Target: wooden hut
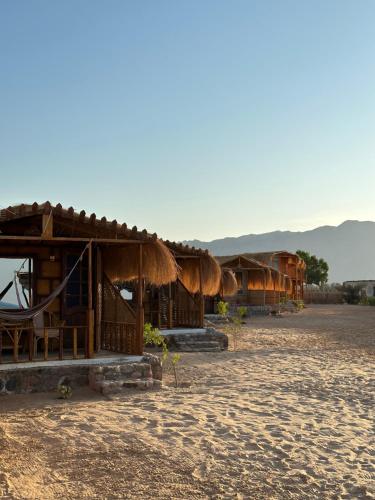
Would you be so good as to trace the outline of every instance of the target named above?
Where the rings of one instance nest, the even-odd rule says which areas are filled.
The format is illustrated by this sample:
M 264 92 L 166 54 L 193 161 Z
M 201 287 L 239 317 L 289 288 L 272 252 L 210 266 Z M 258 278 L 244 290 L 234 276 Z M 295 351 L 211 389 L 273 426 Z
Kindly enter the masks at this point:
M 54 206 L 48 202 L 41 204 L 11 206 L 0 211 L 0 258 L 22 258 L 28 261 L 27 271 L 23 271 L 21 278 L 22 285 L 28 292 L 28 308 L 17 310 L 0 310 L 0 362 L 42 359 L 62 359 L 82 357 L 90 358 L 101 351 L 106 351 L 129 354 L 142 354 L 144 317 L 143 299 L 145 282 L 159 286 L 175 281 L 177 276 L 177 265 L 174 257 L 166 245 L 153 234 L 118 224 L 116 220 L 108 222 L 105 217 L 98 219 L 94 213 L 89 216 L 83 211 L 76 213 L 72 207 L 65 209 L 59 204 Z M 136 303 L 132 306 L 123 299 L 119 291 L 112 283 L 117 280 L 134 281 L 137 294 Z
M 175 281 L 163 286 L 147 286 L 145 297 L 145 317 L 147 321 L 161 329 L 184 328 L 202 328 L 204 323 L 205 304 L 204 297 L 215 296 L 219 291 L 221 284 L 221 269 L 214 257 L 207 251 L 168 241 L 164 242 L 176 260 L 178 268 L 178 276 Z
M 278 270 L 279 272 L 288 277 L 289 298 L 296 300 L 303 300 L 304 294 L 304 285 L 306 264 L 297 254 L 286 251 L 272 251 L 274 252 L 252 253 L 243 254 L 249 258 L 255 259 Z
M 240 305 L 263 306 L 276 304 L 290 292 L 290 282 L 289 278 L 279 271 L 272 267 L 247 256 L 246 254 L 232 256 L 216 257 L 223 269 L 230 269 L 234 274 L 237 285 L 237 293 L 230 295 L 221 294 L 225 300 L 232 304 Z

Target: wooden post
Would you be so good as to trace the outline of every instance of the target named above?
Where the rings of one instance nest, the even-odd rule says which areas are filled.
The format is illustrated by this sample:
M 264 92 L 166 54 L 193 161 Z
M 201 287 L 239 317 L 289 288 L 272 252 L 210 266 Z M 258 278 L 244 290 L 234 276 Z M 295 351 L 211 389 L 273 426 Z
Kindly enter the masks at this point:
M 87 320 L 88 330 L 86 350 L 86 357 L 90 358 L 94 357 L 94 322 L 93 299 L 93 284 L 92 261 L 92 242 L 90 241 L 88 248 L 88 301 Z
M 265 307 L 266 303 L 266 288 L 267 284 L 266 273 L 267 272 L 264 268 L 263 270 L 263 289 L 264 287 L 263 294 L 263 304 Z
M 31 327 L 28 331 L 28 346 L 29 352 L 28 356 L 30 362 L 31 361 L 33 360 L 34 348 L 34 332 L 32 328 Z
M 73 329 L 73 359 L 77 359 L 77 329 L 75 326 Z
M 204 323 L 204 297 L 203 292 L 202 271 L 202 260 L 200 256 L 199 258 L 199 288 L 200 296 L 199 323 L 199 327 L 203 329 Z
M 28 292 L 29 298 L 29 307 L 30 309 L 33 305 L 32 302 L 32 274 L 31 276 L 32 270 L 32 265 L 31 267 L 32 260 L 30 257 L 28 260 L 28 276 L 29 294 Z
M 171 329 L 173 328 L 173 307 L 172 290 L 172 286 L 170 282 L 168 285 L 168 328 Z
M 59 360 L 63 360 L 63 329 L 61 326 L 59 329 Z
M 15 328 L 14 331 L 13 337 L 14 343 L 13 348 L 14 346 L 13 353 L 13 359 L 15 363 L 18 362 L 18 347 L 19 337 L 17 328 Z
M 101 343 L 102 311 L 103 289 L 103 280 L 102 259 L 101 250 L 98 246 L 96 249 L 96 307 L 95 312 L 96 316 L 95 321 L 95 336 L 96 342 L 95 351 L 99 352 L 101 348 Z
M 143 297 L 143 248 L 141 242 L 139 245 L 138 272 L 138 278 L 137 301 L 137 321 L 136 325 L 137 343 L 137 354 L 139 355 L 143 354 L 143 350 L 144 338 L 143 340 L 144 332 L 144 320 Z
M 45 327 L 44 330 L 44 360 L 48 360 L 48 331 Z

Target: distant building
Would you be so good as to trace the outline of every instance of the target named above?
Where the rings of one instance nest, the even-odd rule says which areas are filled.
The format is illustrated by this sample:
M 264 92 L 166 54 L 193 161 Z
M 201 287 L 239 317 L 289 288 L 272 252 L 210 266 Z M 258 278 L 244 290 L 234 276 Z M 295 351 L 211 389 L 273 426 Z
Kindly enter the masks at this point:
M 375 295 L 375 280 L 357 280 L 353 281 L 345 281 L 342 285 L 347 286 L 359 287 L 361 290 L 362 294 L 367 296 L 368 297 L 374 297 Z

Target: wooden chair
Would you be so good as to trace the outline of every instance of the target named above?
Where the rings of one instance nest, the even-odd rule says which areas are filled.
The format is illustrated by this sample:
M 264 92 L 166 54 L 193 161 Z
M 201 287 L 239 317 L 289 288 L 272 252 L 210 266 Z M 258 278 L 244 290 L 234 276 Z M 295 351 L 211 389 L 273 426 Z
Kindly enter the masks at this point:
M 60 329 L 57 327 L 45 327 L 44 318 L 44 312 L 38 314 L 33 318 L 34 336 L 34 355 L 36 356 L 37 353 L 38 341 L 44 338 L 45 332 L 49 339 L 59 339 L 60 333 Z M 57 326 L 64 326 L 65 322 L 63 321 Z M 51 315 L 50 317 L 50 323 L 51 321 Z

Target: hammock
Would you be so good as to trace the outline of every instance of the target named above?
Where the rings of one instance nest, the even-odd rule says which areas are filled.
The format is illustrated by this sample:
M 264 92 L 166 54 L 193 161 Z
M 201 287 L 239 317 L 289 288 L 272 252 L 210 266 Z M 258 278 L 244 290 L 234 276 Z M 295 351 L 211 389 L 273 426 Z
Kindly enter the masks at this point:
M 0 301 L 2 300 L 12 286 L 13 285 L 13 281 L 12 281 L 2 290 L 4 291 L 0 292 Z
M 36 315 L 46 310 L 49 306 L 61 292 L 66 286 L 68 282 L 70 277 L 74 271 L 78 264 L 82 259 L 84 254 L 90 243 L 84 248 L 84 249 L 80 256 L 72 268 L 69 273 L 56 289 L 47 297 L 37 305 L 31 308 L 27 309 L 12 311 L 13 312 L 0 310 L 0 320 L 18 322 L 32 319 Z

